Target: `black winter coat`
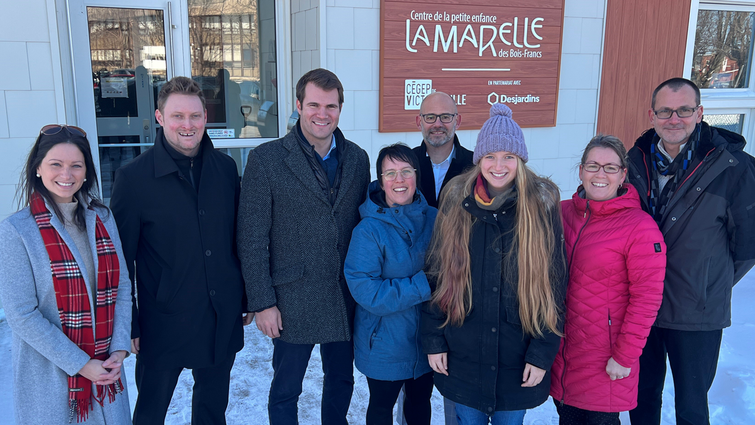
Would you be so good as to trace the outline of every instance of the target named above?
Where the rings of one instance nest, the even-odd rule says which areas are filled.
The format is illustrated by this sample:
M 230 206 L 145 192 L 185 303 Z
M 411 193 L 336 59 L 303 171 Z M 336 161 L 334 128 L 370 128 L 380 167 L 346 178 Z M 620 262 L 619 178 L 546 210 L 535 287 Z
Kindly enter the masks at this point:
M 424 141 L 419 146 L 412 149 L 418 159 L 420 168 L 419 171 L 420 177 L 419 188 L 427 201 L 429 206 L 438 208 L 438 200 L 435 193 L 435 179 L 431 161 L 427 154 L 426 142 Z M 457 136 L 454 134 L 455 155 L 450 164 L 441 187 L 441 192 L 451 179 L 461 174 L 469 168 L 473 166 L 473 153 L 461 146 Z
M 235 229 L 239 190 L 239 179 L 235 162 L 228 156 L 215 150 L 206 132 L 201 143 L 202 169 L 198 192 L 184 176 L 166 149 L 163 133 L 159 130 L 154 146 L 117 171 L 111 201 L 111 208 L 117 222 L 130 277 L 138 289 L 132 320 L 132 338 L 140 337 L 140 360 L 150 365 L 192 368 L 208 367 L 222 361 L 243 347 L 243 333 L 241 321 L 244 294 L 242 277 L 235 247 Z
M 755 159 L 742 150 L 746 142 L 742 136 L 720 128 L 710 126 L 702 122 L 700 141 L 693 159 L 666 209 L 659 226 L 667 245 L 667 264 L 662 304 L 654 326 L 671 329 L 697 331 L 719 330 L 731 325 L 731 288 L 755 265 Z M 650 174 L 653 170 L 650 156 L 650 144 L 659 141 L 654 130 L 650 129 L 643 134 L 629 152 L 629 181 L 638 189 L 643 210 L 648 211 Z
M 423 348 L 426 354 L 448 353 L 448 376 L 435 373 L 435 385 L 446 398 L 489 414 L 495 411 L 528 409 L 540 405 L 548 398 L 551 378 L 550 369 L 558 350 L 561 337 L 546 330 L 542 339 L 524 334 L 519 315 L 516 286 L 519 275 L 515 269 L 503 270 L 502 259 L 512 248 L 516 218 L 516 195 L 506 201 L 498 211 L 489 211 L 478 208 L 473 194 L 462 202 L 465 210 L 474 216 L 469 245 L 472 280 L 472 309 L 461 327 L 453 326 L 439 327 L 445 320 L 445 315 L 429 302 L 424 304 L 421 326 Z M 560 316 L 559 323 L 563 323 L 563 304 L 568 280 L 564 254 L 563 231 L 558 203 L 552 206 L 551 214 L 557 248 L 553 253 L 552 279 Z M 540 384 L 530 388 L 520 387 L 526 362 L 547 371 Z M 455 190 L 453 181 L 448 190 Z M 511 267 L 517 268 L 515 259 Z M 436 287 L 431 279 L 431 288 Z

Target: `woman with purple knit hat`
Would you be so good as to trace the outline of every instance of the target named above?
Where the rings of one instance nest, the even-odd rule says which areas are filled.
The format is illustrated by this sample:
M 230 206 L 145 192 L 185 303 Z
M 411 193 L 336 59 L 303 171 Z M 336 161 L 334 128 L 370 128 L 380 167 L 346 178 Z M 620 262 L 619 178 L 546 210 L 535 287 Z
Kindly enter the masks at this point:
M 467 172 L 451 180 L 441 197 L 432 241 L 427 254 L 426 273 L 433 292 L 432 299 L 424 305 L 421 327 L 423 348 L 435 373 L 435 384 L 443 396 L 456 403 L 456 415 L 460 425 L 494 424 L 522 425 L 526 409 L 535 407 L 547 400 L 550 386 L 550 369 L 559 347 L 563 323 L 563 303 L 567 279 L 558 188 L 552 181 L 537 175 L 526 165 L 528 155 L 522 131 L 512 117 L 512 111 L 504 104 L 494 104 L 479 134 L 473 160 L 475 166 Z

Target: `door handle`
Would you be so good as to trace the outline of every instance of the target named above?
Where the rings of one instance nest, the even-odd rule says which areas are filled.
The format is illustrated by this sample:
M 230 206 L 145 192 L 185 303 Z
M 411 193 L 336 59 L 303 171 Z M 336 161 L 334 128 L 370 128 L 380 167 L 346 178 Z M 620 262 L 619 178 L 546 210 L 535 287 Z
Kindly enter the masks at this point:
M 151 128 L 151 123 L 150 119 L 143 119 L 143 127 L 144 135 L 143 133 L 145 143 L 148 144 L 150 143 L 150 139 L 151 133 L 150 134 Z

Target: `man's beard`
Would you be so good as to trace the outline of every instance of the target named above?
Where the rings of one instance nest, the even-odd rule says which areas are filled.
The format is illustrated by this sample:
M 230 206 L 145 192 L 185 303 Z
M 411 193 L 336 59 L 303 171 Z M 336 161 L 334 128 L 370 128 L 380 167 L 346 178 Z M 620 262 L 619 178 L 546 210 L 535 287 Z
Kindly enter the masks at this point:
M 439 140 L 437 136 L 433 137 L 432 135 L 428 134 L 428 136 L 425 140 L 426 142 L 434 147 L 440 147 L 450 142 L 454 139 L 452 132 L 446 131 L 444 137 Z

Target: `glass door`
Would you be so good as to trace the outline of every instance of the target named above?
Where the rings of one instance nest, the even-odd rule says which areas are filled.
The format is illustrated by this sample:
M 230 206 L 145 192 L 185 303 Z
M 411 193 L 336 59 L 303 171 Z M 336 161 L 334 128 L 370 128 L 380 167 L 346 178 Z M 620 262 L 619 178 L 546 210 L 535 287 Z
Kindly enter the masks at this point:
M 124 7 L 122 1 L 109 5 L 107 0 L 91 4 L 84 0 L 71 19 L 76 79 L 76 87 L 79 121 L 89 134 L 96 134 L 96 138 L 90 136 L 90 143 L 95 143 L 102 194 L 104 201 L 109 202 L 115 171 L 153 145 L 157 126 L 155 115 L 159 90 L 174 73 L 174 61 L 171 42 L 177 26 L 172 24 L 171 3 L 163 0 L 149 0 Z
M 89 33 L 99 157 L 103 196 L 108 199 L 116 169 L 130 161 L 153 144 L 155 135 L 155 112 L 158 91 L 167 80 L 167 69 L 165 35 L 165 18 L 163 10 L 106 8 L 102 7 L 87 7 Z
M 250 149 L 262 142 L 279 137 L 285 126 L 279 118 L 279 91 L 283 90 L 278 83 L 281 78 L 277 57 L 279 37 L 276 12 L 285 0 L 129 0 L 68 0 L 76 102 L 77 122 L 90 136 L 101 181 L 102 196 L 108 202 L 116 170 L 153 145 L 158 124 L 154 117 L 157 95 L 167 80 L 177 75 L 189 76 L 199 84 L 205 96 L 208 119 L 206 128 L 216 147 L 234 158 L 241 175 Z
M 249 150 L 263 142 L 279 137 L 280 131 L 279 109 L 278 64 L 276 43 L 278 39 L 276 19 L 276 2 L 272 0 L 188 0 L 188 42 L 190 47 L 189 58 L 192 78 L 200 85 L 206 100 L 208 122 L 207 130 L 216 148 L 229 155 L 236 161 L 239 174 L 243 174 Z

